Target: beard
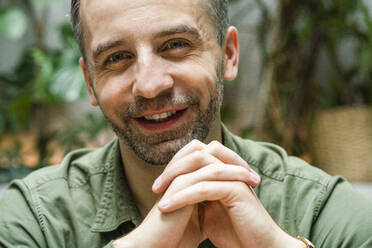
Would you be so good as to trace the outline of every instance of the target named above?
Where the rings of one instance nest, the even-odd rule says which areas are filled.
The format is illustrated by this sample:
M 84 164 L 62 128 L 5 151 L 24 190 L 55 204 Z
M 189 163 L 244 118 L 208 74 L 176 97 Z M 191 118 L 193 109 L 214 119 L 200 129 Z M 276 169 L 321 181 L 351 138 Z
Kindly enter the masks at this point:
M 135 102 L 128 105 L 119 111 L 118 115 L 120 119 L 120 124 L 115 123 L 103 112 L 107 120 L 110 124 L 113 130 L 122 142 L 132 149 L 137 156 L 144 161 L 152 165 L 163 165 L 168 164 L 175 154 L 183 147 L 194 139 L 196 139 L 203 142 L 208 135 L 212 124 L 219 115 L 223 99 L 223 81 L 222 77 L 223 67 L 222 61 L 217 67 L 216 72 L 217 77 L 214 91 L 211 96 L 207 109 L 203 111 L 200 107 L 201 106 L 199 97 L 191 92 L 184 95 L 175 95 L 173 91 L 165 92 L 155 98 L 149 99 L 141 97 L 137 98 Z M 177 105 L 188 106 L 188 111 L 193 113 L 193 118 L 185 122 L 180 126 L 174 129 L 165 131 L 159 133 L 148 135 L 143 134 L 139 129 L 131 125 L 132 117 L 142 113 L 150 109 L 161 109 L 167 107 Z

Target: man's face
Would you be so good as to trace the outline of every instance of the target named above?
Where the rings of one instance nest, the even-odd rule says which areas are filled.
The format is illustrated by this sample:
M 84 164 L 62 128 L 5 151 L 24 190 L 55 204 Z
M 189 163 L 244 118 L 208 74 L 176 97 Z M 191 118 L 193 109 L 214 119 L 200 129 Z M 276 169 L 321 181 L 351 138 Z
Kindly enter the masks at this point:
M 205 140 L 210 130 L 219 122 L 219 109 L 222 101 L 223 53 L 217 42 L 214 27 L 206 14 L 203 0 L 105 0 L 82 1 L 82 19 L 86 37 L 86 54 L 89 73 L 88 78 L 92 105 L 99 105 L 107 119 L 120 139 L 135 152 L 138 157 L 151 164 L 167 164 L 177 151 L 193 139 Z

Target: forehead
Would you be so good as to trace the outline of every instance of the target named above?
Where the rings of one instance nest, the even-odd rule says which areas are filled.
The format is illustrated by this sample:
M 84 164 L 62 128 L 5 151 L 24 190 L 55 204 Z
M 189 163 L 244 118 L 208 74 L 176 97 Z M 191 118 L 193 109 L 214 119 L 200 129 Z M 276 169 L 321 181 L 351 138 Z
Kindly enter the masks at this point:
M 207 14 L 205 6 L 207 0 L 104 0 L 81 0 L 81 17 L 89 47 L 94 47 L 99 43 L 103 41 L 102 39 L 107 39 L 124 34 L 126 39 L 138 37 L 144 38 L 154 33 L 163 31 L 163 29 L 173 25 L 188 25 L 200 29 L 213 29 Z

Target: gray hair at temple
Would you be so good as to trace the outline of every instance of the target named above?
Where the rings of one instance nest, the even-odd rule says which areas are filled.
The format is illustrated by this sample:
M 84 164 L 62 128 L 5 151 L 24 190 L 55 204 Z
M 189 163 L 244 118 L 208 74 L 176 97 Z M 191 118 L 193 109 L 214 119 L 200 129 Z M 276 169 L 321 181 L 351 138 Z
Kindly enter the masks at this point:
M 219 44 L 222 45 L 229 24 L 228 9 L 228 0 L 204 0 L 207 1 L 206 5 L 207 9 L 206 10 L 209 17 L 210 15 L 214 24 L 215 22 L 216 36 Z M 74 33 L 84 59 L 86 61 L 85 51 L 84 36 L 84 31 L 81 23 L 80 14 L 80 0 L 71 0 L 71 8 L 70 13 L 71 17 L 71 21 Z

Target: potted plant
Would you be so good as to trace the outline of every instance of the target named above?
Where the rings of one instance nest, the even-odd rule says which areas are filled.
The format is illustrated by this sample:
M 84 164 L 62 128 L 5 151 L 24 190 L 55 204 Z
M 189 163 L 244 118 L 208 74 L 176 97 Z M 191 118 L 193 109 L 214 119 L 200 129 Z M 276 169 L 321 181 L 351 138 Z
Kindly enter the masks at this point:
M 333 174 L 342 173 L 352 180 L 370 180 L 372 176 L 371 170 L 372 164 L 370 152 L 372 148 L 370 132 L 372 124 L 370 120 L 372 99 L 372 37 L 372 20 L 369 9 L 363 1 L 352 1 L 342 0 L 313 2 L 309 1 L 288 1 L 282 0 L 279 4 L 279 13 L 276 17 L 268 16 L 262 21 L 261 30 L 268 30 L 274 23 L 278 23 L 273 32 L 261 32 L 259 37 L 263 41 L 264 67 L 270 69 L 270 83 L 265 118 L 259 130 L 260 136 L 284 146 L 289 153 L 305 158 Z M 354 135 L 355 140 L 357 136 L 366 138 L 364 148 L 334 140 L 334 144 L 320 145 L 325 140 L 330 139 L 327 135 L 336 130 L 335 123 L 347 124 L 354 120 L 353 124 L 340 132 L 337 136 L 355 131 L 363 133 Z M 361 175 L 370 175 L 369 178 L 358 178 L 346 175 L 347 171 L 361 171 Z M 345 168 L 336 171 L 331 168 L 335 163 Z M 348 160 L 341 156 L 351 150 L 349 157 L 354 159 Z M 341 143 L 345 143 L 349 147 L 341 148 L 335 145 Z M 341 120 L 337 122 L 335 113 L 341 113 Z M 344 158 L 335 162 L 324 158 Z M 262 4 L 263 13 L 268 13 L 266 5 Z M 332 117 L 321 120 L 328 113 L 332 113 Z M 357 155 L 356 149 L 361 149 L 369 152 L 362 152 Z M 355 160 L 363 154 L 368 154 L 360 160 Z M 353 114 L 361 115 L 366 117 L 352 117 Z M 322 128 L 326 122 L 332 126 Z M 274 38 L 270 40 L 269 34 L 274 33 Z M 362 168 L 365 164 L 367 169 Z M 360 127 L 355 125 L 361 123 Z

